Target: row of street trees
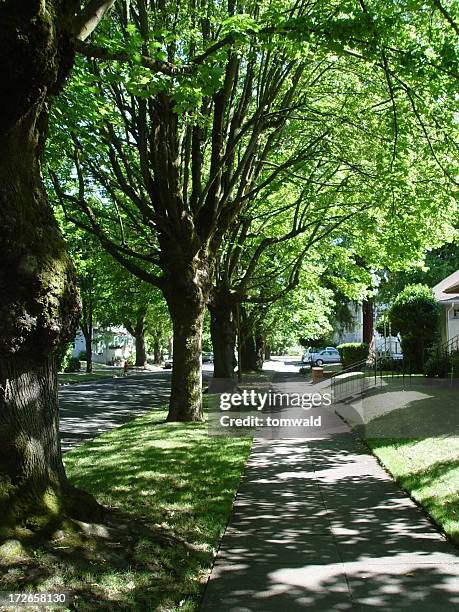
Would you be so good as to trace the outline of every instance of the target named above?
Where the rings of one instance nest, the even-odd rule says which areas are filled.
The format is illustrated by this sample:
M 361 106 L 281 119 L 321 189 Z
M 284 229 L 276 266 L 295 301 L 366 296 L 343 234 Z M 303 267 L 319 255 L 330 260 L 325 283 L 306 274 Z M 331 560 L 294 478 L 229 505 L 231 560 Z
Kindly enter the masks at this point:
M 316 256 L 336 244 L 374 267 L 405 265 L 421 255 L 423 246 L 435 244 L 449 215 L 447 158 L 453 145 L 440 123 L 429 120 L 436 103 L 429 90 L 416 91 L 420 76 L 399 56 L 407 51 L 386 46 L 388 32 L 379 28 L 388 17 L 365 6 L 330 21 L 331 3 L 318 4 L 312 12 L 306 3 L 293 3 L 285 12 L 255 3 L 218 3 L 184 4 L 172 11 L 170 5 L 150 5 L 141 0 L 126 5 L 119 3 L 90 44 L 78 44 L 81 55 L 73 77 L 55 112 L 54 127 L 68 158 L 52 170 L 53 186 L 69 221 L 98 238 L 102 246 L 127 270 L 164 293 L 174 329 L 174 363 L 169 420 L 200 420 L 202 416 L 200 353 L 205 307 L 210 306 L 217 375 L 232 376 L 235 335 L 234 317 L 239 304 L 273 302 L 298 284 L 304 260 L 316 245 Z

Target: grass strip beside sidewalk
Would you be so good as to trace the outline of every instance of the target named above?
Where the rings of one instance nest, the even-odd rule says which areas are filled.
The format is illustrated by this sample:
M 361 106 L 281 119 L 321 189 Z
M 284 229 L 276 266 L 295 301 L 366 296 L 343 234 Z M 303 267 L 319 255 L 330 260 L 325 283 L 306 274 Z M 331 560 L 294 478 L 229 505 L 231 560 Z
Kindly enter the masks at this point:
M 67 472 L 73 484 L 92 493 L 99 502 L 113 511 L 110 526 L 81 523 L 78 530 L 60 531 L 52 542 L 32 551 L 30 556 L 1 568 L 0 590 L 68 591 L 76 597 L 74 610 L 132 610 L 147 611 L 196 610 L 220 539 L 228 520 L 234 496 L 251 447 L 249 439 L 208 437 L 206 423 L 164 423 L 166 413 L 154 411 L 79 447 L 64 455 Z
M 459 437 L 440 436 L 422 439 L 366 439 L 366 442 L 381 462 L 400 485 L 405 490 L 419 503 L 442 529 L 455 543 L 459 545 Z

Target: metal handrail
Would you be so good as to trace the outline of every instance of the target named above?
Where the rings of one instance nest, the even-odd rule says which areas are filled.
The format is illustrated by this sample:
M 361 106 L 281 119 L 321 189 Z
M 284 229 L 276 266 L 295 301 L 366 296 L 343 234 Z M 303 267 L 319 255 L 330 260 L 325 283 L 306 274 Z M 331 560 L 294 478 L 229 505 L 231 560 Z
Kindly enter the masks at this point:
M 382 387 L 387 368 L 383 368 L 381 364 L 385 363 L 385 359 L 372 356 L 367 359 L 352 364 L 346 368 L 334 373 L 330 378 L 332 395 L 334 400 L 343 400 L 350 397 L 358 396 L 362 396 L 371 388 L 376 388 L 378 384 Z M 395 374 L 402 377 L 404 385 L 408 375 L 411 383 L 412 372 L 410 362 L 402 360 L 400 369 L 391 368 L 390 371 L 393 380 Z M 344 375 L 351 373 L 360 371 L 364 375 L 346 379 Z
M 451 379 L 454 375 L 453 368 L 453 361 L 449 358 L 453 352 L 459 352 L 459 334 L 454 336 L 448 340 L 431 348 L 427 354 L 436 359 L 437 371 L 441 371 L 440 362 L 444 361 L 444 365 L 445 369 L 444 372 L 446 376 L 450 375 Z M 441 374 L 439 374 L 440 378 Z
M 366 358 L 366 359 L 356 362 L 347 367 L 332 373 L 328 379 L 332 379 L 340 375 L 350 372 L 355 371 L 356 368 L 358 368 L 362 367 L 368 363 L 369 359 L 370 358 Z
M 445 353 L 450 353 L 454 350 L 459 351 L 459 334 L 442 343 L 435 346 L 434 349 L 437 353 L 437 354 L 443 351 Z

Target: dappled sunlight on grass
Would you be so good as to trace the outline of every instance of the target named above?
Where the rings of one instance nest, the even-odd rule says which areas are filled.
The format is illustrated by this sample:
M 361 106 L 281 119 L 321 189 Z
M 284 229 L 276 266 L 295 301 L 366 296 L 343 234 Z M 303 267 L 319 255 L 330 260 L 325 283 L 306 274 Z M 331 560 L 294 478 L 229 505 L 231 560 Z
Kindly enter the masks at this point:
M 409 492 L 427 511 L 432 517 L 452 539 L 459 543 L 459 437 L 445 436 L 440 436 L 423 439 L 408 440 L 374 439 L 368 439 L 367 441 L 372 450 L 405 490 Z
M 8 567 L 0 581 L 0 590 L 58 590 L 64 588 L 77 597 L 78 610 L 182 610 L 196 610 L 217 547 L 228 520 L 232 503 L 252 442 L 246 439 L 209 438 L 206 423 L 173 424 L 164 422 L 166 412 L 155 411 L 86 443 L 65 455 L 66 470 L 73 485 L 93 493 L 101 504 L 112 509 L 103 525 L 77 524 L 56 534 L 54 540 L 33 551 L 33 557 L 20 559 Z
M 73 483 L 96 494 L 99 501 L 105 505 L 119 507 L 136 516 L 148 516 L 149 520 L 171 529 L 189 542 L 216 545 L 219 536 L 222 518 L 228 515 L 241 467 L 240 450 L 248 447 L 245 441 L 208 438 L 206 424 L 156 424 L 164 415 L 155 414 L 139 419 L 112 433 L 101 437 L 66 456 L 66 463 Z

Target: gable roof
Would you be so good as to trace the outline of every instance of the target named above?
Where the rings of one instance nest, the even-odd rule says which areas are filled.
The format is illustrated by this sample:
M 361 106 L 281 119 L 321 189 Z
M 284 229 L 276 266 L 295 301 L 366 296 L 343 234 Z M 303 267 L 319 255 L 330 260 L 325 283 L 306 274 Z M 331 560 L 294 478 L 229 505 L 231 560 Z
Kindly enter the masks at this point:
M 451 302 L 459 300 L 459 270 L 457 270 L 433 287 L 433 292 L 436 298 L 440 302 Z

